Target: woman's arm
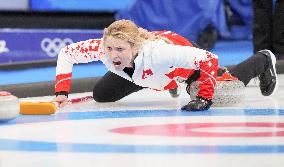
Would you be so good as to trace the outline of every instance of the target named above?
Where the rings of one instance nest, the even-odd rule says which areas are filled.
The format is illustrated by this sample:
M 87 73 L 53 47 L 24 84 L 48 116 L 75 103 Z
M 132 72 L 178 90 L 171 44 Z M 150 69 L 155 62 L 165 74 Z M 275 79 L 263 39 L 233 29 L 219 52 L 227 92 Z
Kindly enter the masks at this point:
M 183 68 L 191 70 L 200 70 L 200 77 L 198 78 L 199 86 L 199 90 L 197 96 L 197 100 L 193 101 L 188 104 L 191 104 L 183 109 L 190 110 L 201 110 L 208 109 L 212 103 L 211 102 L 214 94 L 214 90 L 216 85 L 216 81 L 218 66 L 218 57 L 212 53 L 208 51 L 193 47 L 185 46 L 180 46 L 168 44 L 162 44 L 156 43 L 158 44 L 152 46 L 153 50 L 152 54 L 153 53 L 158 54 L 155 56 L 153 56 L 155 61 L 159 62 L 162 66 L 169 67 L 179 68 Z
M 217 72 L 218 68 L 218 57 L 212 53 L 208 51 L 201 49 L 193 47 L 187 46 L 181 46 L 169 44 L 161 43 L 153 43 L 151 47 L 153 51 L 150 53 L 154 54 L 153 61 L 155 61 L 165 68 L 169 67 L 178 68 L 183 68 L 193 70 L 200 70 L 200 76 L 198 79 L 199 85 L 199 89 L 198 96 L 206 99 L 211 100 L 213 96 L 216 83 Z
M 84 41 L 83 41 L 71 44 L 61 49 L 61 50 L 58 56 L 56 71 L 55 92 L 55 93 L 62 92 L 59 94 L 68 94 L 70 90 L 71 81 L 73 64 L 84 63 L 86 63 L 94 61 L 98 61 L 103 54 L 101 46 L 101 39 L 92 39 Z

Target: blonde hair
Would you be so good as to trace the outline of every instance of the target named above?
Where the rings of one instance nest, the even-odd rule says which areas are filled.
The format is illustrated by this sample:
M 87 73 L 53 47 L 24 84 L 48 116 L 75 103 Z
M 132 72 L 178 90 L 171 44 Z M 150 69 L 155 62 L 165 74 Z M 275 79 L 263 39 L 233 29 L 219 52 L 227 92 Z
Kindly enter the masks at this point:
M 160 36 L 156 36 L 151 33 L 145 29 L 142 28 L 137 26 L 135 23 L 129 20 L 122 19 L 114 22 L 106 28 L 105 28 L 103 37 L 103 41 L 105 41 L 106 37 L 111 36 L 120 39 L 124 40 L 130 43 L 131 47 L 135 47 L 140 48 L 141 45 L 144 40 L 156 40 L 160 39 L 163 40 L 168 43 L 172 43 L 168 39 Z

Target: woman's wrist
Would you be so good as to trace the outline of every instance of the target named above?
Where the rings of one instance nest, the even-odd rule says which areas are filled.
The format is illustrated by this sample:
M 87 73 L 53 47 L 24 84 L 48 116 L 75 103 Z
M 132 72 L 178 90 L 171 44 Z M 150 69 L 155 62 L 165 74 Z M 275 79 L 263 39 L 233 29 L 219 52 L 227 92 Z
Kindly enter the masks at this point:
M 61 92 L 55 92 L 55 94 L 56 96 L 61 95 L 66 95 L 64 96 L 68 97 L 68 92 L 64 91 L 59 91 Z

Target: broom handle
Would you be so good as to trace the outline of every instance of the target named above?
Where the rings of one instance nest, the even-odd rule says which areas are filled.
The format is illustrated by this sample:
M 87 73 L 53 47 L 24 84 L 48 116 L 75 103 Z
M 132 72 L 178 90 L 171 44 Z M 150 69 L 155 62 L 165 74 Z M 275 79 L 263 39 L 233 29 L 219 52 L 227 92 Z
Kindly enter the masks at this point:
M 68 100 L 68 102 L 73 103 L 71 104 L 76 103 L 92 100 L 94 98 L 91 96 L 84 96 L 86 97 L 81 97 Z

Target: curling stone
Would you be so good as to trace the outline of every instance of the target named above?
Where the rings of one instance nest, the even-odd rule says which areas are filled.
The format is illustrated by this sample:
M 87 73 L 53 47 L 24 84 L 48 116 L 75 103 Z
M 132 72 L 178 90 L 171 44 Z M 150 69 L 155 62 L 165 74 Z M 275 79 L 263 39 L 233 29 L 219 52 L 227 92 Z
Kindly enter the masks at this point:
M 244 91 L 245 87 L 243 83 L 235 77 L 231 76 L 232 75 L 227 72 L 225 72 L 222 76 L 218 77 L 217 76 L 217 81 L 215 89 L 213 99 L 212 98 L 213 105 L 211 106 L 217 106 L 215 107 L 224 106 L 228 106 L 233 105 L 239 103 L 244 99 L 245 93 Z M 199 88 L 197 80 L 190 85 L 190 89 L 189 91 L 191 99 L 195 99 Z
M 16 117 L 19 113 L 20 108 L 19 105 L 19 101 L 17 97 L 12 95 L 10 92 L 2 91 L 0 91 L 0 122 L 2 122 L 10 120 L 16 118 Z

